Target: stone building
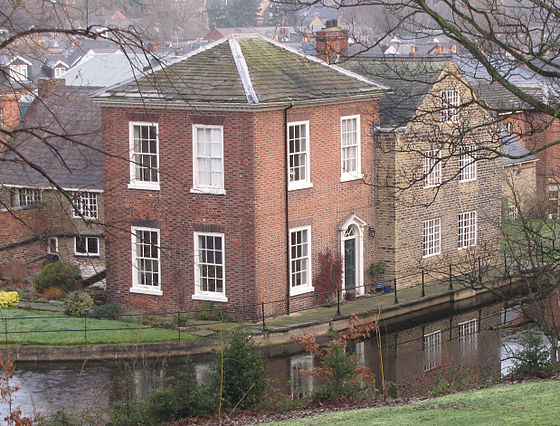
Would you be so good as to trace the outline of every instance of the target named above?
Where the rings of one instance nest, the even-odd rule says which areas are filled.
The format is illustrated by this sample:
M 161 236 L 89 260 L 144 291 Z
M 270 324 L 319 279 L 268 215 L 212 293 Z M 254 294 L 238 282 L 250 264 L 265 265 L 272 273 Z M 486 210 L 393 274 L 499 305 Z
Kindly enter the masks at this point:
M 258 315 L 264 302 L 265 313 L 285 313 L 315 303 L 313 280 L 319 269 L 318 254 L 329 250 L 344 261 L 344 284 L 346 292 L 364 293 L 367 278 L 364 271 L 374 258 L 374 188 L 364 177 L 372 177 L 374 160 L 370 124 L 378 123 L 377 102 L 386 89 L 377 83 L 346 70 L 300 54 L 273 41 L 256 36 L 229 36 L 198 50 L 147 77 L 109 89 L 96 98 L 102 109 L 104 163 L 103 170 L 106 226 L 113 230 L 106 240 L 108 297 L 114 302 L 151 310 L 185 310 L 203 302 L 226 304 L 228 310 L 249 317 Z
M 487 112 L 473 100 L 473 91 L 450 58 L 384 58 L 361 58 L 348 62 L 345 67 L 390 87 L 394 91 L 380 101 L 380 124 L 374 127 L 376 203 L 376 229 L 375 246 L 376 260 L 386 261 L 389 279 L 396 278 L 401 288 L 419 284 L 424 269 L 433 280 L 453 267 L 453 274 L 470 273 L 474 259 L 481 257 L 487 262 L 499 247 L 501 200 L 500 167 L 499 158 L 491 152 L 500 146 L 500 128 Z

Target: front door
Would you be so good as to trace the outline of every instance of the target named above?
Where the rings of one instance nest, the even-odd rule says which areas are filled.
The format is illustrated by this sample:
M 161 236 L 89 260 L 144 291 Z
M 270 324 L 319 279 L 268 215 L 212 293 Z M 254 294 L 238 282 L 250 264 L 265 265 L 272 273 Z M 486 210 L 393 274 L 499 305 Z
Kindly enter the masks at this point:
M 354 292 L 356 289 L 356 238 L 352 238 L 344 240 L 344 254 L 344 277 L 345 291 Z

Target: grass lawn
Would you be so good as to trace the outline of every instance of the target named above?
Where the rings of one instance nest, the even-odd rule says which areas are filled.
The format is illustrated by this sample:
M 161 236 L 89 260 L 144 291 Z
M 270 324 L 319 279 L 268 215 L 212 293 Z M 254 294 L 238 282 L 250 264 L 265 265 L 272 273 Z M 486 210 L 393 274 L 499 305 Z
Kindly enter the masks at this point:
M 471 392 L 460 393 L 411 404 L 389 407 L 354 410 L 328 414 L 286 422 L 276 423 L 281 425 L 296 424 L 330 425 L 334 423 L 351 425 L 368 424 L 414 425 L 419 424 L 442 425 L 467 425 L 482 424 L 486 425 L 539 424 L 560 425 L 560 380 L 503 386 Z
M 148 327 L 138 323 L 112 320 L 77 317 L 73 317 L 60 314 L 30 311 L 17 308 L 2 308 L 0 312 L 0 346 L 5 344 L 5 330 L 6 324 L 8 331 L 8 345 L 64 345 L 85 344 L 87 339 L 87 344 L 137 343 L 164 342 L 178 340 L 178 330 Z M 195 338 L 192 333 L 181 332 L 181 340 L 191 340 Z

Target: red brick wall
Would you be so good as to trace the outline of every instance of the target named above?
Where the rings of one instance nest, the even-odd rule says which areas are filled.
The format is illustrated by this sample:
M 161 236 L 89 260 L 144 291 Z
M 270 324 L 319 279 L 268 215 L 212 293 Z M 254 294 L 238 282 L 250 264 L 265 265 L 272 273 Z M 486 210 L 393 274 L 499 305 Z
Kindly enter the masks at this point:
M 106 255 L 108 294 L 112 301 L 151 310 L 180 310 L 193 308 L 194 280 L 194 231 L 209 230 L 225 233 L 226 294 L 232 307 L 255 303 L 254 286 L 254 179 L 252 162 L 254 142 L 253 113 L 231 112 L 209 113 L 178 111 L 148 111 L 148 119 L 159 122 L 160 178 L 160 191 L 128 189 L 129 175 L 128 153 L 129 149 L 129 121 L 144 121 L 130 109 L 102 108 L 103 147 L 108 156 L 104 156 L 103 168 L 104 180 Z M 224 151 L 225 195 L 190 194 L 193 181 L 192 146 L 192 124 L 219 124 L 224 126 Z M 161 252 L 162 296 L 142 295 L 130 293 L 132 281 L 130 226 L 144 226 L 160 228 Z
M 4 120 L 4 129 L 8 130 L 12 129 L 18 125 L 20 120 L 20 114 L 18 102 L 17 97 L 13 94 L 0 94 L 0 106 L 3 110 Z
M 13 260 L 25 262 L 42 255 L 46 253 L 46 248 L 43 238 L 46 233 L 46 212 L 42 207 L 16 211 L 11 213 L 6 211 L 0 212 L 0 246 L 0 263 Z
M 336 27 L 321 30 L 316 33 L 316 56 L 322 60 L 329 63 L 336 62 L 339 57 L 348 57 L 348 34 L 343 29 Z

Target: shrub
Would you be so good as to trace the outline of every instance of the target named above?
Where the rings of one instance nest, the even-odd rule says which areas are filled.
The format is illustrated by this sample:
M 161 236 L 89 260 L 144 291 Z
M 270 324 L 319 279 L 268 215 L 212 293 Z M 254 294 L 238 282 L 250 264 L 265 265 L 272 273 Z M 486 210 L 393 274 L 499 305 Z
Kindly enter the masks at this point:
M 521 340 L 522 349 L 518 352 L 512 355 L 513 361 L 513 368 L 510 375 L 522 377 L 536 377 L 543 378 L 550 377 L 556 374 L 560 371 L 560 365 L 551 359 L 551 353 L 544 343 L 542 336 L 534 332 L 527 332 L 522 335 Z
M 222 399 L 222 406 L 229 410 L 237 405 L 241 409 L 253 408 L 260 402 L 268 382 L 266 370 L 266 361 L 247 330 L 240 328 L 233 330 L 229 344 L 223 349 L 223 354 L 217 353 L 212 366 L 213 371 L 210 377 L 210 395 L 220 395 L 220 385 L 223 378 Z
M 64 291 L 61 289 L 57 287 L 49 287 L 42 291 L 41 296 L 41 297 L 46 299 L 49 300 L 57 300 L 61 299 L 64 295 Z
M 69 263 L 59 262 L 54 262 L 44 266 L 39 273 L 33 280 L 37 287 L 42 290 L 51 287 L 56 287 L 66 292 L 78 289 L 80 285 L 80 271 L 77 266 Z
M 97 318 L 102 319 L 116 319 L 120 317 L 122 313 L 122 309 L 118 304 L 108 303 L 103 305 L 93 307 L 91 315 Z
M 76 316 L 84 316 L 92 308 L 93 304 L 93 300 L 90 295 L 83 291 L 74 291 L 68 295 L 65 305 L 65 313 L 69 315 Z
M 332 301 L 337 290 L 341 290 L 342 286 L 342 262 L 340 256 L 333 257 L 332 253 L 328 248 L 324 255 L 322 252 L 318 254 L 320 269 L 318 274 L 314 280 L 314 285 L 317 290 L 318 301 L 322 302 L 326 300 Z
M 17 291 L 3 291 L 1 292 L 0 293 L 0 308 L 5 308 L 9 307 L 16 306 L 20 300 L 19 295 Z

